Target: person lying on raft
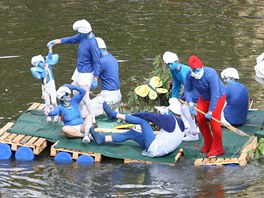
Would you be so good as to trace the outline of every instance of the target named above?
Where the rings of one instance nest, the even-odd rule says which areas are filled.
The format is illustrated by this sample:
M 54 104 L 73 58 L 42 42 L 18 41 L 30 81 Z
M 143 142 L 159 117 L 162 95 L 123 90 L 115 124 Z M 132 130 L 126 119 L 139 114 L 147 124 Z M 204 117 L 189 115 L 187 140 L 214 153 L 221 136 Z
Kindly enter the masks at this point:
M 102 144 L 106 142 L 122 142 L 128 140 L 133 140 L 137 142 L 144 150 L 141 155 L 152 157 L 156 157 L 163 156 L 172 152 L 180 145 L 183 139 L 184 135 L 184 124 L 179 114 L 174 113 L 173 104 L 168 108 L 172 111 L 170 115 L 157 114 L 148 112 L 141 112 L 135 113 L 131 115 L 126 115 L 116 112 L 109 107 L 105 101 L 103 105 L 104 110 L 107 114 L 110 119 L 119 119 L 124 120 L 129 123 L 141 125 L 142 133 L 132 129 L 126 132 L 110 135 L 102 135 L 94 131 L 92 127 L 90 128 L 90 132 L 94 139 L 97 144 Z M 156 137 L 149 123 L 151 122 L 161 128 L 159 132 Z
M 59 105 L 55 107 L 55 109 L 49 112 L 50 111 L 45 111 L 46 116 L 54 116 L 58 115 L 63 117 L 62 121 L 63 121 L 64 125 L 62 128 L 62 132 L 65 136 L 73 138 L 78 137 L 83 137 L 83 141 L 84 143 L 88 143 L 90 142 L 89 133 L 90 128 L 92 125 L 92 116 L 87 116 L 84 121 L 83 119 L 79 108 L 79 105 L 83 98 L 86 93 L 86 91 L 82 88 L 78 86 L 67 84 L 65 84 L 59 88 L 56 93 L 57 97 L 60 101 Z M 75 90 L 79 92 L 80 93 L 71 98 L 71 90 Z

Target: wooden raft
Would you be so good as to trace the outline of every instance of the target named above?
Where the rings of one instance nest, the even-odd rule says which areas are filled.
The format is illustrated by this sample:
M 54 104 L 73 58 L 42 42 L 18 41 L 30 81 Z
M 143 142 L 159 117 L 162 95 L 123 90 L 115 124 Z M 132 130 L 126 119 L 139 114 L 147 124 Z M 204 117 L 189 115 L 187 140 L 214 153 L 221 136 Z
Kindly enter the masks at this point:
M 72 155 L 72 159 L 75 160 L 77 160 L 80 155 L 84 154 L 92 156 L 95 160 L 95 162 L 101 162 L 103 155 L 99 153 L 89 152 L 77 150 L 72 149 L 60 148 L 55 148 L 55 147 L 59 141 L 56 142 L 56 143 L 51 146 L 50 152 L 50 156 L 55 157 L 57 153 L 62 152 L 67 152 Z M 129 163 L 138 163 L 151 164 L 155 163 L 171 165 L 175 165 L 176 161 L 181 157 L 183 153 L 183 149 L 180 149 L 178 153 L 176 154 L 174 164 L 167 163 L 146 161 L 142 160 L 124 159 L 124 163 L 128 164 Z
M 20 134 L 10 133 L 6 131 L 12 127 L 14 123 L 12 122 L 8 122 L 5 126 L 0 129 L 0 141 L 1 143 L 5 143 L 10 145 L 12 151 L 16 151 L 19 147 L 23 146 L 32 148 L 35 155 L 39 155 L 47 146 L 47 140 L 43 138 L 36 137 L 23 135 L 24 134 Z
M 251 151 L 255 153 L 257 146 L 257 137 L 254 137 L 251 142 L 244 147 L 239 157 L 237 158 L 206 158 L 196 159 L 194 163 L 195 166 L 208 165 L 220 165 L 234 164 L 238 164 L 241 166 L 245 166 L 249 160 L 251 155 L 250 152 Z
M 58 143 L 59 141 L 56 142 L 56 143 L 51 146 L 50 152 L 50 156 L 54 157 L 59 152 L 67 152 L 71 154 L 72 154 L 72 158 L 73 160 L 77 160 L 80 155 L 84 154 L 89 155 L 93 157 L 94 157 L 94 158 L 96 162 L 100 162 L 102 159 L 102 155 L 98 153 L 89 152 L 77 150 L 62 148 L 55 148 L 55 147 Z
M 124 158 L 124 163 L 128 164 L 131 163 L 137 163 L 152 164 L 156 163 L 158 162 L 147 161 L 141 160 L 125 159 Z M 165 163 L 159 162 L 159 164 L 165 164 L 169 165 L 174 166 L 176 165 L 176 161 L 183 155 L 183 149 L 181 148 L 177 154 L 175 156 L 174 164 L 169 163 Z

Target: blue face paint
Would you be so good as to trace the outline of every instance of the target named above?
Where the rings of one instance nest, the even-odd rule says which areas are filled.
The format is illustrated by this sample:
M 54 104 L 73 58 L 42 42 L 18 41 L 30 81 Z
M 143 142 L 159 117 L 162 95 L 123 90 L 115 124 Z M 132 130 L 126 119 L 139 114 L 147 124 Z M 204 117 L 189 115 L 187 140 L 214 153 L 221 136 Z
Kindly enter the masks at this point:
M 196 74 L 200 72 L 202 69 L 203 68 L 195 68 L 197 69 L 192 69 L 192 72 Z
M 171 70 L 176 70 L 178 73 L 181 69 L 181 65 L 177 62 L 172 62 L 174 63 L 169 63 L 168 65 Z
M 81 37 L 84 38 L 88 38 L 88 34 L 81 33 Z
M 39 61 L 38 67 L 42 68 L 43 70 L 44 68 L 45 63 L 41 61 L 40 63 Z
M 108 54 L 107 50 L 105 49 L 99 49 L 101 57 L 103 57 Z
M 233 84 L 237 82 L 235 79 L 225 78 L 224 77 L 224 82 L 227 84 Z

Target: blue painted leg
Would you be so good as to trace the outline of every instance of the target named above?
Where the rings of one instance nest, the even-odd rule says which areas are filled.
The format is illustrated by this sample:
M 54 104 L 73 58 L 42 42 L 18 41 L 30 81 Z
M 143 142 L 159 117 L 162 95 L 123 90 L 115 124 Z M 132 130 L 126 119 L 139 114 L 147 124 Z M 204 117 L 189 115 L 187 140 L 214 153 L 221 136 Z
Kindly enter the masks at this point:
M 105 136 L 98 133 L 93 130 L 95 129 L 91 127 L 90 130 L 90 132 L 94 140 L 97 144 L 101 144 L 105 142 Z
M 115 119 L 117 115 L 117 112 L 116 112 L 110 108 L 106 102 L 103 103 L 103 108 L 104 110 L 107 114 L 110 119 Z

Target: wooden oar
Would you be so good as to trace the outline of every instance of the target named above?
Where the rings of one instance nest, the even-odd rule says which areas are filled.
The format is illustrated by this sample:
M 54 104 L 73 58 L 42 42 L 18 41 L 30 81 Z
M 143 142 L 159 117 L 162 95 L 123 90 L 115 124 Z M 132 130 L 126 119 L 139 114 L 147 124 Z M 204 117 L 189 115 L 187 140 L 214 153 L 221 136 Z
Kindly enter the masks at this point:
M 213 117 L 212 118 L 213 120 L 221 124 L 227 128 L 231 131 L 236 133 L 240 135 L 241 136 L 249 136 L 249 135 L 242 131 L 238 129 L 231 125 L 229 125 L 225 123 L 224 123 L 217 119 Z M 203 114 L 204 116 L 206 113 L 202 111 L 195 107 L 194 107 L 196 111 Z M 179 100 L 180 102 L 188 106 L 189 106 L 187 102 L 180 99 Z
M 46 90 L 46 86 L 47 74 L 44 78 L 44 92 Z

